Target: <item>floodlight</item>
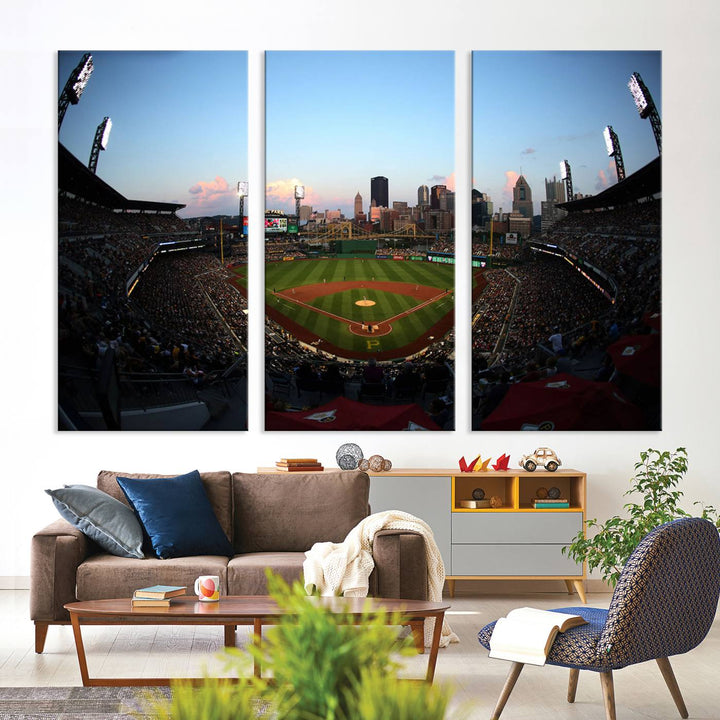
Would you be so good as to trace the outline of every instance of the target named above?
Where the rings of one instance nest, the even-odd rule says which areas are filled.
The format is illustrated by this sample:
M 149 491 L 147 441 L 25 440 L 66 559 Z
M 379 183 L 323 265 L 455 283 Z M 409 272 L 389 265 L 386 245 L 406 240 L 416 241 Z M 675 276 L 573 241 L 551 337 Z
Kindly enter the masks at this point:
M 103 127 L 102 136 L 100 142 L 100 150 L 106 150 L 112 126 L 112 122 L 109 117 L 105 117 L 103 123 Z
M 68 98 L 71 104 L 77 104 L 85 88 L 94 69 L 92 57 L 88 52 L 83 57 L 81 61 L 72 73 L 68 82 Z
M 242 198 L 247 197 L 248 193 L 248 181 L 239 181 L 237 185 L 237 192 L 239 197 Z
M 303 199 L 305 196 L 305 187 L 301 185 L 296 185 L 295 188 L 295 198 L 298 199 Z
M 606 126 L 603 131 L 603 135 L 605 140 L 606 147 L 608 156 L 612 157 L 615 151 L 613 141 L 612 134 L 612 130 L 611 126 Z
M 562 180 L 566 179 L 568 175 L 568 164 L 567 160 L 564 160 L 560 162 L 560 175 Z
M 639 73 L 633 72 L 628 83 L 628 87 L 632 95 L 641 118 L 646 118 L 650 107 L 648 99 L 647 87 L 645 86 Z

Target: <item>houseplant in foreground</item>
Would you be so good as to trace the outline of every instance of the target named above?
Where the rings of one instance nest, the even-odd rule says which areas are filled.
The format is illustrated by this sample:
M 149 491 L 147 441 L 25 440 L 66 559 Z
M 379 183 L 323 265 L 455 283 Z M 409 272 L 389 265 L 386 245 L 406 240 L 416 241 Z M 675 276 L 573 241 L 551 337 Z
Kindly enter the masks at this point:
M 586 528 L 598 531 L 591 537 L 586 537 L 584 531 L 580 531 L 571 544 L 563 548 L 563 552 L 578 562 L 586 561 L 590 571 L 599 569 L 603 579 L 614 587 L 629 556 L 648 532 L 665 523 L 692 514 L 679 507 L 683 494 L 677 487 L 687 471 L 688 462 L 686 449 L 681 447 L 673 452 L 649 449 L 640 453 L 640 459 L 635 465 L 635 473 L 631 481 L 631 487 L 624 495 L 640 495 L 640 502 L 629 502 L 623 505 L 628 517 L 614 516 L 601 524 L 594 518 L 586 521 Z M 720 517 L 716 508 L 695 502 L 701 506 L 700 516 L 713 521 L 720 529 Z
M 268 629 L 261 646 L 249 645 L 249 654 L 261 660 L 264 672 L 273 674 L 274 682 L 252 677 L 248 652 L 237 649 L 226 650 L 227 669 L 248 680 L 235 683 L 208 678 L 198 687 L 182 682 L 173 684 L 172 698 L 148 699 L 147 715 L 163 720 L 241 720 L 245 718 L 282 718 L 286 720 L 379 720 L 390 716 L 395 720 L 443 720 L 451 694 L 447 687 L 412 682 L 398 682 L 399 665 L 395 659 L 397 653 L 413 653 L 410 641 L 398 639 L 397 622 L 376 613 L 363 615 L 359 625 L 310 601 L 299 582 L 291 588 L 279 577 L 268 573 L 268 583 L 271 596 L 288 611 L 279 624 Z

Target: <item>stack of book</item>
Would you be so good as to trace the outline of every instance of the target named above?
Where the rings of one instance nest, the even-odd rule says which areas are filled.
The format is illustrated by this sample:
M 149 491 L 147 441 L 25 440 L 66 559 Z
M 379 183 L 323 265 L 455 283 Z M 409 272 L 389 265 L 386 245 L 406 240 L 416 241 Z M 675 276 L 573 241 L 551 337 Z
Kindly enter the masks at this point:
M 569 508 L 569 501 L 565 498 L 558 498 L 554 499 L 550 498 L 544 498 L 542 499 L 536 498 L 532 500 L 533 507 L 537 509 L 552 508 Z
M 320 462 L 314 458 L 280 458 L 282 459 L 276 462 L 276 469 L 281 471 L 290 472 L 315 472 L 324 470 L 324 468 Z
M 133 594 L 132 603 L 132 607 L 153 607 L 162 608 L 170 606 L 170 599 L 176 596 L 185 595 L 187 589 L 183 586 L 156 585 L 136 590 Z

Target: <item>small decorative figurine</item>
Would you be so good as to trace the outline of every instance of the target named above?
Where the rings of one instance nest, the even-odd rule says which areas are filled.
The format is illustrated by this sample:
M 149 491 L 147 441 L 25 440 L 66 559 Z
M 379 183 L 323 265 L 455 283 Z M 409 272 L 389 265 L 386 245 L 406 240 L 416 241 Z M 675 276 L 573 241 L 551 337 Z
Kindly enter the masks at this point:
M 369 469 L 373 472 L 378 472 L 382 471 L 384 459 L 380 455 L 372 455 L 369 459 Z
M 485 492 L 483 488 L 475 488 L 472 492 L 472 498 L 475 500 L 483 500 L 485 497 Z
M 480 454 L 476 458 L 469 463 L 467 463 L 464 456 L 461 457 L 459 461 L 459 468 L 461 472 L 473 472 L 475 465 L 480 459 Z
M 562 463 L 553 450 L 546 447 L 539 447 L 531 454 L 522 456 L 520 462 L 520 466 L 528 472 L 533 472 L 539 466 L 543 466 L 548 472 L 555 472 Z
M 509 464 L 510 456 L 504 453 L 505 454 L 501 455 L 493 465 L 493 468 L 497 471 L 507 471 Z
M 491 458 L 489 457 L 483 461 L 479 455 L 472 470 L 475 472 L 484 472 L 488 471 L 488 466 L 490 462 Z
M 547 497 L 551 499 L 556 499 L 560 498 L 561 494 L 561 492 L 559 488 L 554 486 L 547 491 Z
M 490 504 L 492 508 L 499 508 L 503 506 L 503 499 L 499 496 L 492 496 L 490 500 Z
M 548 497 L 548 490 L 544 487 L 539 487 L 536 491 L 536 497 L 540 499 L 544 499 Z

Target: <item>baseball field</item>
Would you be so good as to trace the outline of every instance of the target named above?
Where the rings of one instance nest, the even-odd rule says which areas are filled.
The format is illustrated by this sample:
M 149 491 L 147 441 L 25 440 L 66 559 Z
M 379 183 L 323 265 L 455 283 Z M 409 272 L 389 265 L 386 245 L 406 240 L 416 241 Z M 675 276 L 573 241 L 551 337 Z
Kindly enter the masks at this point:
M 269 317 L 280 324 L 297 339 L 314 344 L 326 351 L 346 358 L 363 358 L 372 355 L 380 359 L 394 359 L 414 354 L 442 338 L 453 326 L 454 294 L 453 266 L 418 261 L 365 258 L 300 260 L 266 263 L 265 272 L 266 311 Z

